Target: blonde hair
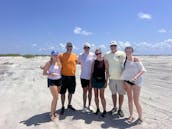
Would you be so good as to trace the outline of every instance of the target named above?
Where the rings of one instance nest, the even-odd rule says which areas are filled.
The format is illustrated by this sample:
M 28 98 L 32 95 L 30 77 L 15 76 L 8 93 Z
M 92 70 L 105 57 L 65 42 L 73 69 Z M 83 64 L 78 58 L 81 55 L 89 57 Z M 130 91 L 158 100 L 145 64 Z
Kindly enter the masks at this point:
M 61 60 L 60 62 L 59 55 L 55 63 L 56 64 L 60 67 L 62 67 Z M 51 56 L 49 63 L 50 61 L 50 65 L 52 65 L 53 61 L 52 57 Z

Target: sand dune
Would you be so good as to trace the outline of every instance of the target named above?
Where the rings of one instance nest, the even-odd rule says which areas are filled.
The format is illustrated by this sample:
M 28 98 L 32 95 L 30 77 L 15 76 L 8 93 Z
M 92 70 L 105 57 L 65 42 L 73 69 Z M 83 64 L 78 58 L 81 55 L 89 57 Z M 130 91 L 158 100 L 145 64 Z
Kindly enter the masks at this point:
M 77 66 L 77 89 L 72 102 L 73 106 L 77 108 L 77 111 L 73 112 L 67 110 L 64 116 L 60 116 L 59 120 L 53 121 L 55 122 L 50 121 L 48 114 L 50 109 L 51 96 L 47 85 L 46 77 L 42 76 L 42 72 L 39 67 L 41 65 L 48 61 L 50 57 L 39 57 L 28 59 L 21 57 L 0 57 L 0 129 L 46 129 L 44 128 L 53 129 L 90 129 L 97 128 L 95 129 L 105 128 L 110 129 L 114 128 L 123 129 L 127 128 L 138 129 L 170 129 L 172 122 L 172 103 L 171 99 L 172 95 L 172 56 L 148 56 L 144 57 L 139 57 L 142 59 L 145 66 L 148 72 L 145 74 L 145 78 L 144 85 L 142 89 L 141 98 L 143 109 L 144 120 L 145 122 L 141 125 L 137 126 L 129 125 L 124 122 L 128 115 L 127 98 L 125 95 L 124 108 L 125 117 L 120 119 L 116 116 L 112 117 L 109 113 L 106 118 L 102 118 L 91 113 L 82 113 L 82 89 L 81 89 L 79 76 L 80 72 L 80 66 Z M 107 110 L 110 110 L 112 107 L 111 94 L 108 87 L 106 90 Z M 57 108 L 58 113 L 61 106 L 60 99 Z M 93 100 L 92 105 L 95 110 L 95 105 Z

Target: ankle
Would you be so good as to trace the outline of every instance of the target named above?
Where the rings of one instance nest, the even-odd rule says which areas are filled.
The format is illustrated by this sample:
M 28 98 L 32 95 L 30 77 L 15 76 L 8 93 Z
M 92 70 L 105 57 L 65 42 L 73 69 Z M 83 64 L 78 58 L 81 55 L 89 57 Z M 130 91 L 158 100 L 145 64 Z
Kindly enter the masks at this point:
M 137 118 L 142 121 L 143 121 L 143 118 L 141 117 Z

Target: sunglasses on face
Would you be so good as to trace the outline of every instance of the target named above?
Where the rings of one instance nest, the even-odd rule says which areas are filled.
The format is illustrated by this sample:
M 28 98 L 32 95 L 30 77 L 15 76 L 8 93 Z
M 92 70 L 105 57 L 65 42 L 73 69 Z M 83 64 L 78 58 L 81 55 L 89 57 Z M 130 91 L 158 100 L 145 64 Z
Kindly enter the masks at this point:
M 132 53 L 134 51 L 130 50 L 127 50 L 124 52 L 128 53 Z
M 99 55 L 103 53 L 101 53 L 96 53 L 96 55 Z
M 69 48 L 73 46 L 67 46 Z
M 84 47 L 84 49 L 91 49 L 88 47 Z
M 109 47 L 117 47 L 117 45 L 112 45 Z

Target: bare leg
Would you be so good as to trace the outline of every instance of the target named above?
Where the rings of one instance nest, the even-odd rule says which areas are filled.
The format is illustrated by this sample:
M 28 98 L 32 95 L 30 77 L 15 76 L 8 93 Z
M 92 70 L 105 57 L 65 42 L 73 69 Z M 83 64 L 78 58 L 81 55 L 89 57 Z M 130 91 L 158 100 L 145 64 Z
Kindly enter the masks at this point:
M 87 95 L 87 87 L 84 87 L 83 90 L 83 107 L 86 108 Z
M 116 108 L 117 100 L 117 94 L 113 94 L 112 97 L 114 108 Z
M 95 103 L 98 110 L 99 108 L 99 102 L 98 93 L 98 89 L 96 88 L 94 88 L 95 99 Z
M 51 105 L 51 117 L 52 121 L 54 117 L 55 119 L 56 115 L 55 115 L 57 103 L 58 98 L 59 88 L 56 86 L 50 86 L 49 88 L 53 97 L 53 99 Z
M 100 95 L 101 101 L 103 108 L 104 111 L 106 111 L 106 101 L 104 95 L 104 88 L 101 88 L 100 91 Z
M 92 97 L 92 87 L 88 87 L 88 94 L 89 106 L 90 108 Z
M 122 108 L 124 97 L 124 95 L 119 95 L 119 109 L 123 109 Z
M 133 91 L 134 103 L 136 107 L 138 114 L 139 117 L 142 121 L 142 108 L 139 101 L 140 94 L 141 88 L 138 86 L 133 86 Z
M 65 94 L 61 94 L 61 99 L 62 107 L 64 107 L 65 99 Z
M 72 96 L 73 95 L 69 93 L 68 96 L 68 105 L 71 105 Z
M 128 105 L 130 114 L 129 119 L 131 118 L 132 120 L 133 116 L 133 99 L 132 90 L 132 86 L 128 85 L 130 84 L 124 83 L 127 94 L 128 100 Z

